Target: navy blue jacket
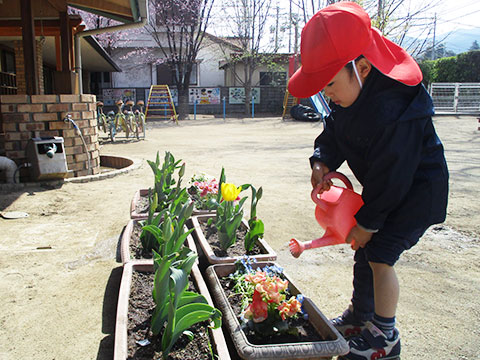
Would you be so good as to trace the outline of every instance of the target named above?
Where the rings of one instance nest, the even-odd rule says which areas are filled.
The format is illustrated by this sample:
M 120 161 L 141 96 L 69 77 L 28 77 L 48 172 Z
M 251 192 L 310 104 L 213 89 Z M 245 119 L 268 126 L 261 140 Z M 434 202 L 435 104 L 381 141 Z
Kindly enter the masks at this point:
M 348 109 L 333 104 L 332 113 L 326 120 L 326 128 L 315 140 L 314 153 L 309 162 L 322 161 L 331 171 L 335 170 L 346 160 L 354 175 L 363 187 L 362 196 L 364 204 L 355 216 L 359 224 L 368 229 L 415 230 L 445 221 L 448 193 L 448 172 L 442 144 L 437 136 L 432 122 L 433 102 L 422 84 L 412 87 L 402 84 L 387 77 L 373 67 L 356 101 Z

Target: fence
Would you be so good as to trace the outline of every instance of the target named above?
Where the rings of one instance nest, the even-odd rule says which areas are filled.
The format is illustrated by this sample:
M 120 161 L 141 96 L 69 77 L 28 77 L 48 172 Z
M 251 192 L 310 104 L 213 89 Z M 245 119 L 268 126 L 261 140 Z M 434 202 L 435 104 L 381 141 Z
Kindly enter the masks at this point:
M 16 78 L 16 74 L 10 73 L 0 72 L 0 95 L 4 95 L 17 94 Z
M 430 85 L 430 94 L 432 97 L 436 114 L 480 114 L 480 83 L 434 83 Z
M 245 109 L 241 93 L 242 88 L 236 87 L 216 87 L 212 88 L 198 87 L 190 87 L 190 113 L 205 114 L 222 114 L 224 110 L 223 106 L 225 101 L 225 110 L 227 114 L 239 113 L 243 113 Z M 266 113 L 281 114 L 283 110 L 283 102 L 285 91 L 285 87 L 260 86 L 255 88 L 255 93 L 259 97 L 255 97 L 254 104 L 255 113 Z M 104 88 L 97 94 L 97 100 L 103 101 L 105 105 L 104 111 L 115 110 L 116 112 L 115 101 L 121 98 L 125 101 L 126 99 L 130 99 L 134 101 L 142 100 L 147 101 L 150 88 Z M 176 102 L 175 92 L 175 88 L 171 89 L 174 100 Z M 196 98 L 198 103 L 193 102 Z

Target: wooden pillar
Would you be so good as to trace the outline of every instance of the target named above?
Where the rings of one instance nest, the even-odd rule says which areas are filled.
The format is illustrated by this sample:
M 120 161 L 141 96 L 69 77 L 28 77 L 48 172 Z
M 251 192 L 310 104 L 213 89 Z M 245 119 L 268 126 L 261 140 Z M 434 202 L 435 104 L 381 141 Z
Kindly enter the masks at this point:
M 62 67 L 62 72 L 67 72 L 71 71 L 70 52 L 70 48 L 72 47 L 71 36 L 71 28 L 69 22 L 69 17 L 67 12 L 59 12 L 60 20 L 61 49 Z
M 56 71 L 62 71 L 62 66 L 61 47 L 61 40 L 59 35 L 57 36 L 55 36 L 55 43 L 56 61 Z
M 35 33 L 34 21 L 32 4 L 32 0 L 21 0 L 21 13 L 22 35 L 23 42 L 24 64 L 25 69 L 26 91 L 26 95 L 34 95 L 39 94 L 39 76 L 35 62 L 37 58 L 36 54 Z

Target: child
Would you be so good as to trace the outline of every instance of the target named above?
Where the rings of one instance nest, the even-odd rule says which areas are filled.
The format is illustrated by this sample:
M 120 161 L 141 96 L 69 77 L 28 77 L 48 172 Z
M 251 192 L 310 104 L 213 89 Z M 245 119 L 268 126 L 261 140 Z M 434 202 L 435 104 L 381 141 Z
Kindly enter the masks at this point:
M 400 354 L 400 337 L 395 325 L 395 316 L 399 293 L 399 284 L 393 267 L 402 252 L 415 245 L 429 226 L 445 221 L 448 191 L 448 172 L 441 143 L 435 132 L 432 121 L 433 109 L 432 100 L 421 83 L 422 74 L 417 64 L 403 49 L 382 36 L 377 29 L 372 28 L 369 16 L 359 5 L 351 2 L 340 2 L 322 9 L 304 26 L 301 39 L 301 54 L 302 66 L 291 78 L 288 85 L 290 93 L 297 97 L 308 97 L 323 89 L 331 101 L 332 113 L 327 119 L 325 128 L 315 141 L 315 149 L 310 161 L 312 168 L 312 187 L 321 186 L 323 191 L 329 189 L 331 182 L 322 180 L 324 175 L 335 170 L 346 160 L 353 173 L 363 187 L 362 196 L 364 204 L 356 214 L 357 225 L 352 228 L 346 240 L 355 251 L 352 302 L 342 315 L 332 320 L 333 325 L 349 340 L 350 352 L 342 359 L 398 359 Z

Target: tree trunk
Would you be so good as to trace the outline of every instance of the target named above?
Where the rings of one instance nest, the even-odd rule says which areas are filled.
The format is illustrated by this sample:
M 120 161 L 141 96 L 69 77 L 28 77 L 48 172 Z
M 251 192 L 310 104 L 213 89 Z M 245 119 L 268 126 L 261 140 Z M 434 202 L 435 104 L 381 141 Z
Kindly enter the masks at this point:
M 187 88 L 181 88 L 183 89 L 178 89 L 178 105 L 177 112 L 178 118 L 179 120 L 183 120 L 188 119 L 189 115 L 189 89 Z
M 247 117 L 250 113 L 251 91 L 252 83 L 252 79 L 251 62 L 250 64 L 251 59 L 246 59 L 244 67 L 244 77 L 245 81 L 244 85 L 245 93 L 245 97 L 244 108 L 245 114 Z
M 245 84 L 245 114 L 247 117 L 250 113 L 251 97 L 251 84 Z

